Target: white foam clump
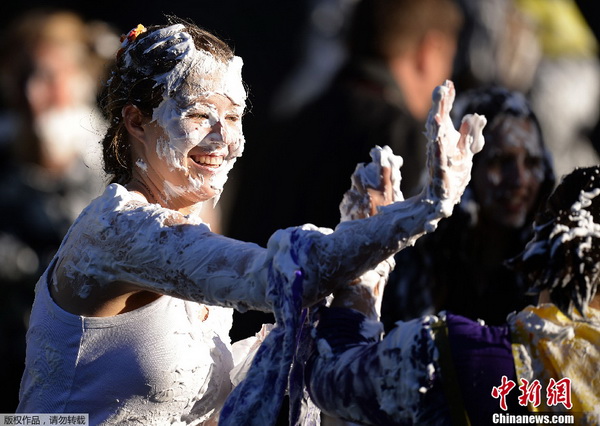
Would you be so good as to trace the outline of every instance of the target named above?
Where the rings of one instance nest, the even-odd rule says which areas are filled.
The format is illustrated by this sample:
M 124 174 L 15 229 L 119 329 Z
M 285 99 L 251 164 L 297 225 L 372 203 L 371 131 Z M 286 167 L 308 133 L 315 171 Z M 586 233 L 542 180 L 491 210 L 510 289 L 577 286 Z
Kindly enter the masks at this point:
M 387 146 L 382 147 L 376 146 L 370 150 L 371 162 L 358 164 L 351 178 L 351 186 L 350 190 L 346 192 L 340 205 L 341 221 L 355 220 L 369 215 L 370 197 L 364 188 L 372 188 L 376 189 L 381 187 L 383 168 L 387 168 L 391 171 L 392 198 L 391 202 L 402 201 L 404 198 L 400 189 L 401 177 L 400 169 L 403 163 L 402 157 L 394 154 L 391 148 Z
M 430 324 L 437 319 L 433 316 L 404 323 L 390 332 L 386 339 L 378 341 L 382 331 L 382 323 L 364 318 L 361 322 L 359 330 L 361 343 L 336 354 L 325 338 L 317 339 L 316 343 L 319 356 L 313 367 L 312 377 L 325 379 L 313 379 L 313 392 L 319 403 L 332 409 L 336 416 L 357 421 L 368 419 L 368 414 L 362 406 L 347 396 L 355 394 L 371 398 L 379 404 L 379 408 L 397 422 L 413 422 L 423 414 L 423 398 L 433 384 L 437 372 L 434 364 L 438 356 Z M 337 392 L 335 387 L 342 382 L 350 387 Z
M 380 186 L 381 180 L 382 168 L 388 168 L 391 172 L 391 181 L 393 193 L 393 201 L 403 201 L 403 196 L 400 188 L 401 178 L 401 174 L 400 170 L 403 164 L 403 159 L 400 155 L 395 155 L 389 146 L 381 147 L 377 146 L 370 151 L 372 161 L 365 166 L 361 165 L 358 166 L 353 177 L 360 180 L 363 186 L 367 186 L 375 188 Z
M 226 64 L 216 59 L 213 55 L 206 51 L 197 49 L 191 36 L 185 31 L 185 27 L 181 24 L 176 24 L 156 31 L 157 42 L 150 46 L 144 53 L 148 54 L 154 49 L 160 48 L 165 43 L 174 39 L 177 43 L 169 47 L 167 51 L 173 53 L 179 62 L 173 69 L 155 78 L 156 83 L 165 85 L 165 95 L 175 92 L 186 80 L 191 70 L 194 70 L 197 84 L 208 92 L 226 94 L 236 105 L 244 105 L 247 94 L 242 82 L 241 72 L 243 63 L 241 57 L 235 56 Z M 214 80 L 213 76 L 221 76 Z
M 430 325 L 437 318 L 431 315 L 423 318 L 402 323 L 402 327 L 397 327 L 378 345 L 377 352 L 381 363 L 382 377 L 378 391 L 378 398 L 381 409 L 396 419 L 412 419 L 420 409 L 422 405 L 422 396 L 428 391 L 423 387 L 423 383 L 432 383 L 436 371 L 432 363 L 437 357 L 437 352 Z M 415 353 L 423 353 L 424 347 L 429 356 L 421 359 L 415 357 Z
M 517 333 L 519 329 L 518 324 L 526 332 L 531 340 L 531 345 L 513 345 L 513 353 L 519 358 L 520 372 L 524 379 L 532 381 L 535 377 L 543 376 L 545 369 L 544 363 L 533 348 L 540 348 L 540 342 L 545 340 L 550 341 L 563 342 L 572 340 L 575 336 L 575 331 L 573 327 L 569 326 L 556 324 L 541 317 L 534 312 L 527 310 L 513 313 L 508 316 L 507 320 L 513 333 Z
M 548 240 L 532 240 L 528 243 L 522 256 L 524 261 L 547 250 L 548 241 L 550 241 L 550 257 L 554 255 L 560 246 L 576 238 L 586 239 L 587 240 L 578 245 L 578 256 L 584 259 L 586 251 L 591 249 L 591 238 L 600 238 L 600 224 L 595 223 L 593 216 L 586 208 L 590 206 L 594 198 L 600 195 L 600 187 L 588 192 L 581 191 L 579 198 L 570 208 L 570 218 L 575 224 L 567 225 L 559 223 L 553 224 L 544 224 L 540 225 L 536 228 L 536 232 L 540 232 L 540 229 L 549 226 L 553 226 Z
M 584 238 L 589 237 L 600 238 L 600 224 L 595 223 L 592 213 L 585 209 L 591 205 L 593 199 L 600 194 L 600 187 L 589 192 L 581 191 L 579 199 L 572 205 L 570 219 L 577 224 L 574 226 L 568 226 L 560 224 L 556 225 L 550 236 L 551 240 L 560 234 L 560 238 L 556 238 L 551 253 L 553 254 L 559 245 L 563 244 L 576 238 Z M 592 246 L 584 243 L 578 247 L 578 253 L 580 257 L 584 257 L 584 251 Z

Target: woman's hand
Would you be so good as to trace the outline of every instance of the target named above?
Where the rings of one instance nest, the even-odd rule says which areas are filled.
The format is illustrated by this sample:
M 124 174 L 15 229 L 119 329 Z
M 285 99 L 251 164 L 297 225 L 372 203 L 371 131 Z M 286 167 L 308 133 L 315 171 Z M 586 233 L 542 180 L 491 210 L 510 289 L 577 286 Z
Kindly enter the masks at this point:
M 485 117 L 476 114 L 468 115 L 463 118 L 459 131 L 454 128 L 450 115 L 455 96 L 454 84 L 448 80 L 442 85 L 437 87 L 433 93 L 433 104 L 426 125 L 426 134 L 429 141 L 428 168 L 430 180 L 424 191 L 425 198 L 434 203 L 439 202 L 440 212 L 444 217 L 450 216 L 454 206 L 460 199 L 470 179 L 473 155 L 483 149 L 484 141 L 482 130 L 486 123 Z
M 393 154 L 392 150 L 388 146 L 373 148 L 370 153 L 372 160 L 369 164 L 358 164 L 351 178 L 352 184 L 350 189 L 344 195 L 340 208 L 342 222 L 350 220 L 361 219 L 376 215 L 380 207 L 404 199 L 400 190 L 400 167 L 402 163 L 402 158 Z M 361 312 L 375 320 L 379 320 L 383 291 L 388 277 L 395 264 L 392 256 L 347 285 L 337 289 L 334 293 L 333 306 L 352 308 Z
M 400 183 L 401 179 L 400 170 L 402 163 L 402 158 L 393 154 L 392 150 L 387 146 L 382 148 L 377 146 L 371 150 L 370 154 L 372 161 L 366 164 L 362 163 L 357 166 L 351 178 L 351 188 L 346 192 L 340 205 L 341 221 L 361 219 L 375 215 L 381 207 L 404 199 L 400 190 Z
M 432 215 L 427 221 L 424 217 L 415 229 L 427 223 L 426 230 L 431 231 L 435 228 L 438 220 L 451 214 L 454 206 L 460 199 L 469 181 L 473 155 L 481 150 L 483 146 L 482 130 L 486 123 L 485 116 L 469 115 L 464 118 L 458 131 L 454 127 L 449 115 L 456 95 L 452 81 L 446 81 L 443 85 L 436 88 L 433 93 L 433 103 L 426 126 L 426 134 L 429 140 L 428 170 L 430 180 L 420 196 L 421 200 L 433 207 Z M 393 154 L 388 146 L 382 148 L 376 147 L 371 152 L 372 163 L 358 165 L 352 177 L 352 187 L 346 193 L 340 206 L 342 222 L 374 216 L 381 207 L 404 200 L 400 189 L 402 158 Z M 375 267 L 348 284 L 335 290 L 332 306 L 349 307 L 360 311 L 372 319 L 378 320 L 384 287 L 388 277 L 395 264 L 393 256 L 390 256 Z M 412 218 L 420 216 L 420 211 L 413 202 L 389 207 L 398 208 L 407 216 Z
M 453 82 L 447 81 L 433 92 L 433 104 L 426 127 L 428 139 L 428 183 L 419 195 L 404 200 L 399 189 L 401 157 L 395 156 L 388 147 L 371 150 L 373 161 L 366 165 L 359 165 L 352 177 L 352 187 L 345 195 L 340 207 L 342 221 L 331 234 L 314 240 L 313 250 L 317 252 L 318 262 L 313 264 L 319 277 L 319 297 L 331 288 L 339 297 L 334 303 L 339 306 L 351 307 L 360 310 L 371 318 L 378 316 L 378 309 L 387 275 L 393 266 L 393 255 L 403 248 L 414 244 L 417 239 L 425 233 L 434 231 L 442 218 L 449 216 L 460 199 L 470 179 L 473 155 L 481 150 L 483 143 L 482 129 L 486 123 L 485 117 L 476 114 L 465 116 L 459 130 L 455 129 L 449 115 L 455 96 Z M 391 183 L 391 192 L 389 188 L 388 176 Z

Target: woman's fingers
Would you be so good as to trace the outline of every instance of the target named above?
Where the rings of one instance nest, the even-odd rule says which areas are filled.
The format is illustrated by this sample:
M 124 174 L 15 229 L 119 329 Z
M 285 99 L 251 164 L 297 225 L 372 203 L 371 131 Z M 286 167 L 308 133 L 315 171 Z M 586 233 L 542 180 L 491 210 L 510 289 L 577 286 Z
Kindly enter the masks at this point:
M 450 214 L 452 209 L 450 207 L 457 203 L 470 179 L 473 155 L 481 150 L 484 144 L 482 130 L 486 123 L 485 117 L 475 114 L 464 117 L 458 132 L 454 127 L 450 115 L 455 97 L 455 90 L 452 81 L 447 81 L 442 85 L 437 87 L 434 91 L 432 98 L 433 102 L 426 128 L 429 141 L 429 171 L 431 180 L 430 187 L 430 193 L 448 205 L 444 208 L 445 214 Z
M 388 167 L 381 167 L 380 180 L 378 188 L 366 187 L 366 193 L 368 194 L 370 202 L 370 216 L 377 214 L 379 207 L 387 205 L 393 202 L 393 190 L 391 176 L 391 169 Z

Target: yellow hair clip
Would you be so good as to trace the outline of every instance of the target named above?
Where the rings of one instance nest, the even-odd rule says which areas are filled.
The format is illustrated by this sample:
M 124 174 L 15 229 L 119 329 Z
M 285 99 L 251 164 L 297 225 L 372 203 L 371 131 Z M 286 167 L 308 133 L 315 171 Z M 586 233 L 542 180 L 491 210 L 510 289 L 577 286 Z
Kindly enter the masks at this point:
M 123 43 L 123 47 L 132 42 L 135 41 L 139 34 L 143 33 L 147 31 L 145 27 L 141 24 L 138 24 L 135 28 L 130 31 L 127 35 L 122 35 L 121 38 L 121 42 Z

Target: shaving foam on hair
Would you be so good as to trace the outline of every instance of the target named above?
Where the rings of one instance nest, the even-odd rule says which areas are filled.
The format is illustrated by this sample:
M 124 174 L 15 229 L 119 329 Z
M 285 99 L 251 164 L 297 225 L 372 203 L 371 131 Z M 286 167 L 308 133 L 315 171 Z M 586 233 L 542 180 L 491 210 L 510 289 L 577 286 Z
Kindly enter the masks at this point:
M 183 24 L 176 24 L 171 26 L 154 31 L 149 37 L 155 39 L 154 43 L 143 52 L 150 55 L 154 49 L 163 49 L 165 44 L 171 45 L 165 49 L 167 59 L 176 59 L 177 63 L 173 69 L 153 78 L 158 85 L 163 84 L 165 88 L 165 97 L 170 96 L 178 90 L 192 71 L 197 78 L 196 83 L 205 91 L 209 93 L 220 93 L 230 98 L 235 104 L 244 106 L 247 95 L 242 82 L 241 71 L 243 64 L 242 58 L 236 56 L 226 63 L 219 61 L 210 53 L 196 48 L 192 36 L 186 32 Z
M 551 251 L 553 253 L 557 250 L 557 246 L 578 238 L 585 241 L 578 245 L 577 250 L 578 256 L 583 259 L 586 255 L 586 251 L 594 249 L 589 240 L 592 238 L 600 238 L 600 224 L 595 223 L 593 214 L 587 208 L 591 205 L 594 198 L 600 195 L 600 188 L 595 188 L 590 191 L 581 191 L 578 200 L 571 206 L 569 218 L 571 222 L 569 226 L 562 224 L 556 224 L 549 238 L 554 242 Z

